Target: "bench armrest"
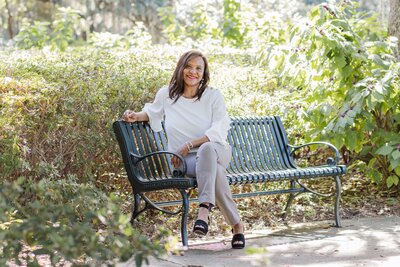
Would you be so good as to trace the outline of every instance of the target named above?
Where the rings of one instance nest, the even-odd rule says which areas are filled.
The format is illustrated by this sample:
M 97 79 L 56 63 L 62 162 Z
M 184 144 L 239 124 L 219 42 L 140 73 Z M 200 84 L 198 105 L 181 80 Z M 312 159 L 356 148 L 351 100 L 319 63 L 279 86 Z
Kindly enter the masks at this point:
M 290 155 L 293 156 L 293 153 L 297 150 L 304 147 L 308 147 L 314 145 L 323 145 L 329 147 L 335 154 L 335 159 L 334 159 L 330 157 L 327 160 L 327 164 L 330 166 L 337 166 L 339 162 L 340 158 L 340 155 L 338 149 L 333 145 L 327 142 L 324 142 L 320 141 L 318 142 L 312 142 L 296 146 L 292 145 L 287 145 L 291 148 L 291 152 Z
M 157 151 L 141 156 L 134 154 L 136 153 L 131 152 L 130 155 L 132 159 L 135 166 L 137 166 L 139 162 L 145 159 L 145 158 L 157 155 L 171 155 L 175 156 L 181 160 L 183 166 L 182 171 L 182 173 L 180 173 L 177 175 L 175 176 L 183 177 L 186 173 L 187 169 L 187 165 L 185 159 L 180 155 L 179 154 L 167 151 Z

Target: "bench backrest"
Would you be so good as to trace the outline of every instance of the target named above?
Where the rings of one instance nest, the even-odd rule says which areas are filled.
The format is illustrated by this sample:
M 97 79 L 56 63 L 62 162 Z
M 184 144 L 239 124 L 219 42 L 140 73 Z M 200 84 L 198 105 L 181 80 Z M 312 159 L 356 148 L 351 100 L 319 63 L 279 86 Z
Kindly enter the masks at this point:
M 262 171 L 290 169 L 290 168 L 296 168 L 288 146 L 288 140 L 281 121 L 277 115 L 273 117 L 261 117 L 239 118 L 232 118 L 232 126 L 228 136 L 228 141 L 232 147 L 232 158 L 231 163 L 228 169 L 228 173 L 244 173 Z
M 232 127 L 228 135 L 228 141 L 232 147 L 232 159 L 227 173 L 243 173 L 273 170 L 281 170 L 295 167 L 288 145 L 288 140 L 279 116 L 271 117 L 232 118 Z M 135 180 L 145 179 L 148 180 L 156 180 L 171 176 L 171 165 L 169 157 L 163 156 L 152 157 L 145 160 L 134 169 L 132 159 L 130 153 L 142 155 L 157 151 L 162 151 L 167 149 L 167 139 L 165 131 L 157 132 L 152 131 L 148 123 L 139 122 L 137 123 L 128 123 L 121 121 L 116 121 L 113 126 L 121 151 L 124 163 L 130 181 L 134 186 Z

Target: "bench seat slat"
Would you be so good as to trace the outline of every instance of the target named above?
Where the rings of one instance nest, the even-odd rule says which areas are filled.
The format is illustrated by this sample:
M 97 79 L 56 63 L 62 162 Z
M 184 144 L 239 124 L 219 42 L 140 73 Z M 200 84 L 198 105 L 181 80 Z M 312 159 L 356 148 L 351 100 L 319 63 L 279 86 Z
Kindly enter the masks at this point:
M 269 180 L 281 180 L 302 179 L 322 177 L 329 176 L 340 175 L 345 173 L 346 169 L 340 166 L 335 167 L 328 166 L 322 167 L 299 169 L 290 169 L 277 171 L 261 172 L 240 173 L 236 174 L 226 174 L 230 184 L 236 184 L 259 183 L 263 183 Z M 251 179 L 245 179 L 245 177 L 251 177 Z

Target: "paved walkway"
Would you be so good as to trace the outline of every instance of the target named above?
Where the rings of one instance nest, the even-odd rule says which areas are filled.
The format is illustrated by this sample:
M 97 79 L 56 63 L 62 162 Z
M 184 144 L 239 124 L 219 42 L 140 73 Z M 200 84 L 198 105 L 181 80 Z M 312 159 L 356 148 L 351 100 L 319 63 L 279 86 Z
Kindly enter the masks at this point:
M 143 266 L 156 267 L 178 267 L 182 266 L 189 267 L 205 267 L 224 266 L 228 267 L 259 266 L 266 266 L 268 261 L 268 266 L 376 266 L 400 266 L 400 217 L 374 217 L 349 220 L 343 220 L 343 228 L 329 227 L 328 221 L 294 225 L 280 229 L 246 232 L 246 250 L 231 250 L 229 239 L 221 240 L 213 240 L 213 242 L 199 241 L 190 243 L 189 250 L 185 251 L 182 256 L 170 255 L 162 259 L 151 259 L 149 265 Z M 266 253 L 250 254 L 251 248 L 266 249 Z M 128 266 L 134 266 L 132 261 Z

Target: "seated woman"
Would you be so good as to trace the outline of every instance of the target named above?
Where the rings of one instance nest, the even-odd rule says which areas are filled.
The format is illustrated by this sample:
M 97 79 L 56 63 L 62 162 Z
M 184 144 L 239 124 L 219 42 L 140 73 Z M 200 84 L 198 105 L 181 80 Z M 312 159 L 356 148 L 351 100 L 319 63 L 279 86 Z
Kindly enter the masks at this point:
M 227 222 L 232 226 L 233 237 L 231 243 L 233 248 L 241 249 L 245 247 L 244 226 L 241 220 L 226 177 L 226 169 L 231 159 L 231 146 L 226 142 L 228 131 L 230 127 L 230 119 L 227 113 L 223 97 L 220 91 L 209 87 L 209 71 L 207 59 L 201 52 L 192 50 L 181 55 L 168 86 L 162 88 L 157 92 L 154 102 L 146 104 L 141 112 L 126 110 L 122 117 L 126 122 L 149 121 L 151 128 L 155 131 L 162 131 L 161 121 L 165 120 L 165 128 L 168 138 L 168 150 L 180 154 L 185 160 L 187 164 L 187 176 L 196 178 L 198 184 L 199 204 L 198 217 L 194 225 L 194 232 L 199 235 L 206 235 L 208 231 L 208 215 L 214 205 L 218 206 Z M 181 161 L 176 157 L 172 157 L 171 161 L 175 169 L 181 169 Z

